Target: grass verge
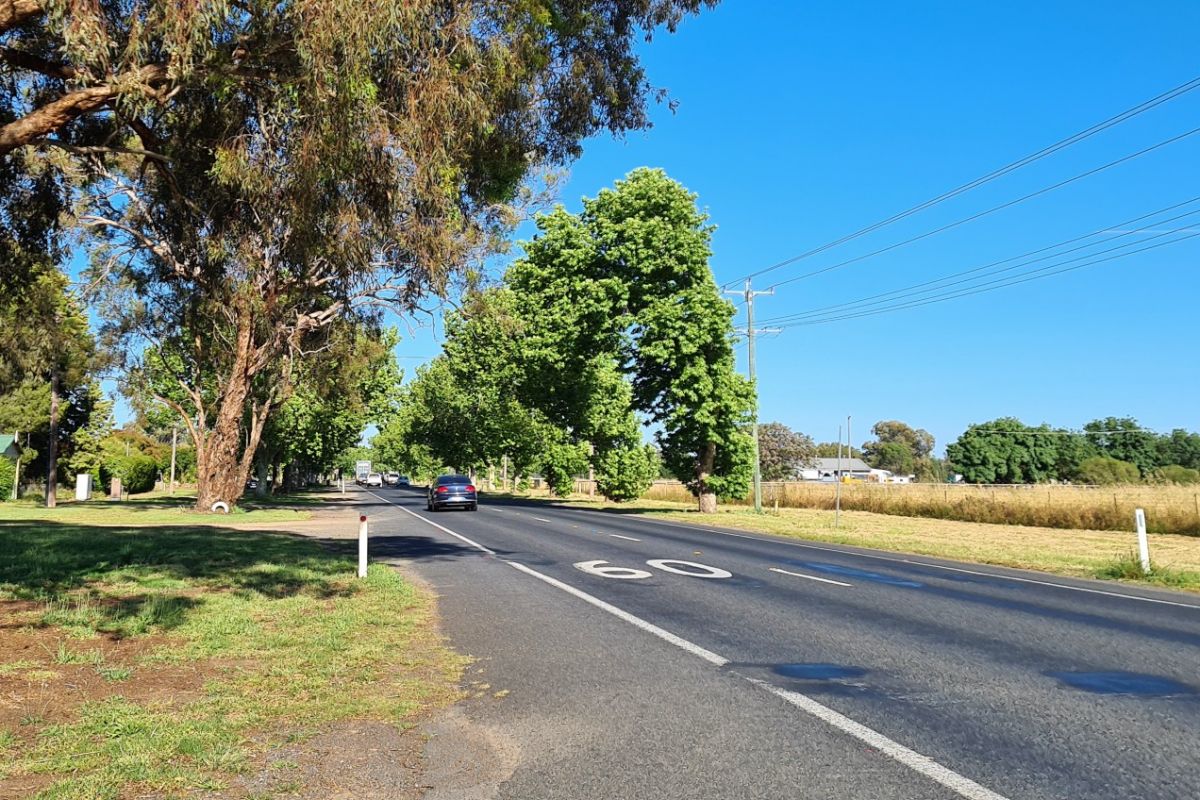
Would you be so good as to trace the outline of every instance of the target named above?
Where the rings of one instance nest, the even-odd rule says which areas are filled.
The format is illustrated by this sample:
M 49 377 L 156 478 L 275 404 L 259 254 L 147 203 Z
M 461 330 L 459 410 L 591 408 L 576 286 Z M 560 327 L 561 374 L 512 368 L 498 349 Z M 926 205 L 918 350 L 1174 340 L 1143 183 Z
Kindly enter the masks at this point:
M 315 733 L 321 726 L 342 720 L 370 719 L 402 724 L 424 709 L 453 699 L 463 660 L 444 648 L 434 627 L 432 599 L 384 565 L 372 565 L 365 580 L 356 580 L 354 562 L 306 538 L 212 527 L 103 527 L 44 520 L 34 523 L 0 523 L 0 681 L 0 733 L 0 797 L 113 798 L 146 794 L 177 796 L 224 788 L 262 752 Z
M 761 515 L 741 506 L 725 506 L 714 515 L 700 515 L 691 504 L 646 499 L 622 504 L 578 498 L 563 501 L 575 506 L 636 515 L 694 525 L 716 527 L 970 562 L 1037 570 L 1063 575 L 1144 583 L 1200 592 L 1200 537 L 1164 534 L 1150 535 L 1150 550 L 1156 566 L 1148 576 L 1115 569 L 1113 565 L 1128 557 L 1130 547 L 1135 545 L 1135 533 L 1090 530 L 1077 530 L 906 517 L 858 511 L 843 511 L 837 528 L 831 511 L 784 508 Z
M 153 494 L 119 502 L 100 499 L 84 502 L 70 500 L 62 501 L 53 509 L 48 509 L 39 503 L 30 501 L 0 502 L 0 523 L 47 521 L 78 525 L 102 525 L 125 526 L 152 525 L 210 525 L 220 521 L 232 524 L 299 521 L 309 518 L 311 512 L 291 507 L 297 503 L 283 500 L 277 502 L 287 507 L 279 507 L 247 500 L 228 515 L 199 514 L 193 510 L 194 498 L 182 495 Z

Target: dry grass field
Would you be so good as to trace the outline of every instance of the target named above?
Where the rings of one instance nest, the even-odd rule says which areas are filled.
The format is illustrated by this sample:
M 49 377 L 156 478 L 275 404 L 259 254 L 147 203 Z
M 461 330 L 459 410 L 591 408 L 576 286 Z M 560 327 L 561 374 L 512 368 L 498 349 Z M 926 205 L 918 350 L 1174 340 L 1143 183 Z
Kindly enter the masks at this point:
M 879 514 L 997 524 L 1098 531 L 1133 531 L 1135 508 L 1144 508 L 1149 532 L 1200 536 L 1200 486 L 1142 485 L 1103 487 L 1047 485 L 1025 486 L 986 486 L 935 484 L 887 484 L 849 483 L 841 486 L 841 509 L 848 511 L 865 511 Z M 768 508 L 834 510 L 837 485 L 830 483 L 764 483 L 764 505 Z M 682 485 L 674 482 L 657 482 L 644 499 L 689 503 L 692 497 Z M 733 505 L 750 505 L 749 498 Z

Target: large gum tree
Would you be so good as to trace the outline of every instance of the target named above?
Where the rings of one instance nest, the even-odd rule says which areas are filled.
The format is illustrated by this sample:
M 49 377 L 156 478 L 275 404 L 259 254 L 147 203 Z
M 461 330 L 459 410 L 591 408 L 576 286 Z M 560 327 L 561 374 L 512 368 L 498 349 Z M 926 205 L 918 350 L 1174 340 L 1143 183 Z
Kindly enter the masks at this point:
M 458 270 L 492 249 L 511 222 L 507 207 L 533 169 L 577 156 L 583 139 L 605 129 L 618 133 L 647 125 L 645 102 L 651 90 L 634 51 L 634 39 L 678 20 L 714 0 L 649 0 L 472 2 L 468 0 L 202 0 L 186 3 L 115 0 L 8 0 L 0 3 L 0 57 L 8 70 L 0 91 L 0 157 L 29 169 L 30 153 L 57 154 L 77 191 L 74 221 L 93 236 L 91 284 L 103 296 L 107 340 L 120 352 L 158 351 L 157 364 L 170 365 L 177 390 L 162 396 L 179 414 L 196 445 L 200 508 L 239 500 L 268 417 L 286 400 L 297 360 L 326 346 L 333 319 L 375 319 L 383 307 L 410 311 L 425 293 L 444 291 Z

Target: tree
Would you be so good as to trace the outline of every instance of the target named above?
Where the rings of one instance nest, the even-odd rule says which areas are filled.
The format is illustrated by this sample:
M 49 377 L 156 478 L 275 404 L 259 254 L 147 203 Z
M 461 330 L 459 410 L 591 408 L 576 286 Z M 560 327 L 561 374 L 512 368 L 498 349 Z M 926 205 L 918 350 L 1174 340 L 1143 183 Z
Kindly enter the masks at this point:
M 1126 417 L 1122 418 L 1109 417 L 1095 420 L 1084 425 L 1084 431 L 1088 441 L 1102 453 L 1114 459 L 1134 464 L 1142 476 L 1149 475 L 1157 464 L 1158 450 L 1157 437 L 1153 432 L 1143 429 L 1134 418 Z
M 368 2 L 219 2 L 130 4 L 109 0 L 63 8 L 51 0 L 11 0 L 0 17 L 4 59 L 15 75 L 0 95 L 0 156 L 49 148 L 68 157 L 81 191 L 79 223 L 96 238 L 90 280 L 103 290 L 108 334 L 123 337 L 119 351 L 139 354 L 148 340 L 164 363 L 181 366 L 175 377 L 185 401 L 171 399 L 197 448 L 198 507 L 239 499 L 267 419 L 288 397 L 295 363 L 326 344 L 326 328 L 335 318 L 370 319 L 384 306 L 411 310 L 424 291 L 444 292 L 454 272 L 495 247 L 512 219 L 506 208 L 531 170 L 577 157 L 582 140 L 604 129 L 619 132 L 645 127 L 648 87 L 633 39 L 710 4 L 699 0 L 627 0 L 557 5 L 551 15 L 524 4 L 379 0 Z
M 947 458 L 968 483 L 1034 483 L 1058 478 L 1059 440 L 1061 433 L 1046 426 L 1031 429 L 1015 418 L 1007 417 L 971 426 L 953 443 L 947 447 Z
M 1200 469 L 1200 433 L 1189 432 L 1183 429 L 1174 429 L 1169 435 L 1160 437 L 1157 443 L 1157 454 L 1156 461 L 1161 466 L 1176 465 L 1192 469 Z
M 861 458 L 865 455 L 862 450 L 855 448 L 851 448 L 844 443 L 839 446 L 839 443 L 833 442 L 823 442 L 815 445 L 815 453 L 816 457 L 825 458 L 836 458 L 840 454 L 844 458 Z
M 931 456 L 935 441 L 933 435 L 922 429 L 915 429 L 905 423 L 895 420 L 878 421 L 872 428 L 872 433 L 876 436 L 875 440 L 865 443 L 863 447 L 864 457 L 871 466 L 900 474 L 912 474 L 920 470 L 928 471 L 924 464 Z
M 761 474 L 764 481 L 782 481 L 795 479 L 800 469 L 810 464 L 816 453 L 816 448 L 811 438 L 806 435 L 792 431 L 788 426 L 777 422 L 760 424 L 758 430 Z

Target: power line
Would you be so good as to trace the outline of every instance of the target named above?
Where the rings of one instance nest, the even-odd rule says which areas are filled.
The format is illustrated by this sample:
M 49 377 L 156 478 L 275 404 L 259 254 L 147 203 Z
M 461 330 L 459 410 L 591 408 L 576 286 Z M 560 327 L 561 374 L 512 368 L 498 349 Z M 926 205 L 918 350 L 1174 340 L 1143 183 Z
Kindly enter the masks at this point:
M 1137 217 L 1112 224 L 1080 236 L 966 270 L 945 275 L 931 280 L 849 301 L 769 318 L 763 321 L 772 323 L 793 321 L 804 318 L 877 305 L 939 290 L 955 285 L 975 280 L 985 276 L 969 277 L 954 282 L 950 279 L 976 274 L 1010 262 L 1020 262 L 986 274 L 994 275 L 1097 246 L 1107 242 L 1148 231 L 1156 226 L 1180 220 L 1200 213 L 1198 208 L 1167 219 L 1152 219 L 1159 215 L 1199 201 L 1198 196 Z M 1093 238 L 1101 234 L 1149 219 L 1154 220 L 1138 228 L 1118 232 L 1112 236 L 1064 250 L 1059 250 L 1064 246 Z M 1175 229 L 1161 233 L 1177 233 L 1187 229 Z M 1025 261 L 1021 261 L 1049 251 L 1056 251 Z M 1083 256 L 1088 257 L 1110 251 L 1100 251 Z M 1142 239 L 1124 246 L 1130 246 L 1150 239 Z
M 1195 128 L 1143 149 L 1054 184 L 953 222 L 902 241 L 838 263 L 791 278 L 777 282 L 766 288 L 771 289 L 838 269 L 916 242 L 965 224 L 1063 187 L 1194 135 L 1200 132 L 1200 128 Z
M 794 322 L 778 326 L 783 329 L 794 327 L 819 324 L 871 316 L 910 308 L 914 308 L 991 291 L 1076 270 L 1177 243 L 1200 236 L 1200 231 L 1172 240 L 1146 246 L 1139 249 L 1102 258 L 1049 272 L 1045 271 L 1077 259 L 1033 270 L 1021 277 L 991 281 L 994 286 L 983 284 L 977 287 L 927 299 L 848 314 Z
M 721 288 L 726 288 L 748 278 L 754 278 L 833 248 L 927 209 L 1003 176 L 1147 111 L 1186 93 L 1200 86 L 1199 76 L 1104 121 L 958 187 L 892 216 L 805 252 L 724 284 Z

